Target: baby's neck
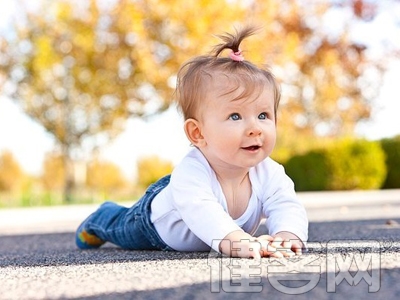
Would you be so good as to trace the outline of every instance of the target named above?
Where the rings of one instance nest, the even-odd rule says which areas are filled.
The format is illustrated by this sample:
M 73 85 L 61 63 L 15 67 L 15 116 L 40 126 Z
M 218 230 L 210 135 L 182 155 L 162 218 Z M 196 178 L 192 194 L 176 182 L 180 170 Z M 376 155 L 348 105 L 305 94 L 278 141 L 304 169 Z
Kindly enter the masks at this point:
M 217 174 L 217 178 L 219 182 L 225 197 L 228 209 L 229 215 L 234 219 L 238 218 L 246 211 L 252 191 L 251 184 L 248 172 L 239 176 L 230 176 L 222 177 Z
M 239 186 L 248 178 L 249 171 L 235 172 L 228 170 L 225 172 L 215 172 L 217 178 L 221 185 Z

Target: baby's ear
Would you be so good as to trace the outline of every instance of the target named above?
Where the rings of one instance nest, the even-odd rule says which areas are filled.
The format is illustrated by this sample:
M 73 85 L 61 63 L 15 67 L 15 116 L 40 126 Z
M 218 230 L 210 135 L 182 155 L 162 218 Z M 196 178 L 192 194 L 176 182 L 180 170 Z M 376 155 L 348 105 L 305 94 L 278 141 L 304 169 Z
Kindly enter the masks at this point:
M 187 137 L 193 146 L 200 148 L 205 145 L 205 141 L 203 135 L 202 137 L 201 128 L 201 123 L 194 119 L 187 119 L 184 124 L 184 129 Z

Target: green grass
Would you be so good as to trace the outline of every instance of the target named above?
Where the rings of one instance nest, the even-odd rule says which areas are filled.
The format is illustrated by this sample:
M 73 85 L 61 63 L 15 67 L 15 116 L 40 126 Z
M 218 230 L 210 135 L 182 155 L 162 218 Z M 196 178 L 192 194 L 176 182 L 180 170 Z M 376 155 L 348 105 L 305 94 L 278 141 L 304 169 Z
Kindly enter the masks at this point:
M 130 201 L 138 199 L 138 195 L 117 195 L 114 197 L 109 197 L 109 195 L 97 193 L 90 194 L 86 193 L 77 194 L 72 196 L 69 202 L 65 202 L 62 193 L 58 192 L 50 192 L 22 192 L 18 194 L 16 193 L 0 193 L 0 208 L 34 207 L 49 206 L 67 205 L 84 204 L 90 204 L 101 203 L 107 200 L 110 200 L 119 202 Z

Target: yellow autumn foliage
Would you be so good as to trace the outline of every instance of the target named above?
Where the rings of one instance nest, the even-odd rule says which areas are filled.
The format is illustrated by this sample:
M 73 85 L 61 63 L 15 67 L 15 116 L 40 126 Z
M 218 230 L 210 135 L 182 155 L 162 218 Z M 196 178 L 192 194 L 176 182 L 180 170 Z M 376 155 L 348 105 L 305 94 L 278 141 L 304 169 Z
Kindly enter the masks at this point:
M 0 191 L 4 191 L 8 192 L 13 191 L 21 187 L 21 183 L 23 179 L 24 174 L 19 164 L 11 152 L 7 151 L 3 151 L 0 155 Z
M 173 168 L 172 162 L 162 159 L 157 156 L 149 156 L 147 157 L 143 157 L 137 161 L 137 174 L 138 180 L 137 178 L 138 185 L 142 188 L 147 188 L 151 184 L 155 182 L 162 177 L 171 173 Z

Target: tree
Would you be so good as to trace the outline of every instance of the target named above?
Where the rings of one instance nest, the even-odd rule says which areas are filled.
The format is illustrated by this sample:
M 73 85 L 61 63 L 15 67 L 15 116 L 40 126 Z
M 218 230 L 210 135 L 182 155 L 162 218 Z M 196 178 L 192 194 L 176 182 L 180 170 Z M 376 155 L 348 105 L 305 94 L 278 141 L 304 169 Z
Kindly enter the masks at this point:
M 133 116 L 143 116 L 161 111 L 170 105 L 173 87 L 174 75 L 183 59 L 194 53 L 199 54 L 207 44 L 201 42 L 205 35 L 216 30 L 209 30 L 236 13 L 236 9 L 222 10 L 223 2 L 211 6 L 202 2 L 174 1 L 118 1 L 112 7 L 101 8 L 95 0 L 85 1 L 83 8 L 69 1 L 42 1 L 43 6 L 39 13 L 26 11 L 26 22 L 16 24 L 15 39 L 0 38 L 0 84 L 2 91 L 17 101 L 28 115 L 37 121 L 54 136 L 63 154 L 65 170 L 65 196 L 69 200 L 73 184 L 73 160 L 83 156 L 115 137 L 123 128 L 126 119 Z M 197 12 L 197 22 L 192 22 L 189 15 L 182 15 L 184 7 Z M 222 11 L 226 12 L 221 19 L 212 19 Z M 175 23 L 181 16 L 183 21 Z M 213 25 L 207 25 L 210 20 Z M 186 20 L 189 26 L 184 26 Z M 25 11 L 21 6 L 21 13 Z M 43 15 L 42 11 L 49 12 Z
M 0 191 L 7 191 L 7 192 L 16 190 L 17 188 L 21 187 L 22 182 L 24 174 L 19 164 L 15 159 L 12 153 L 8 151 L 5 151 L 0 154 Z
M 283 84 L 282 112 L 279 119 L 280 143 L 287 145 L 302 136 L 308 138 L 316 134 L 330 136 L 351 134 L 357 122 L 370 116 L 372 100 L 379 89 L 379 80 L 382 67 L 378 62 L 370 60 L 366 55 L 369 46 L 353 41 L 348 35 L 352 25 L 350 21 L 333 36 L 324 21 L 335 8 L 337 1 L 287 0 L 253 1 L 229 0 L 207 1 L 168 0 L 119 0 L 113 2 L 89 0 L 74 3 L 66 0 L 42 1 L 43 7 L 39 12 L 27 12 L 25 21 L 17 24 L 14 38 L 0 38 L 0 85 L 3 91 L 21 104 L 27 114 L 44 126 L 56 139 L 65 159 L 65 193 L 68 197 L 73 186 L 72 161 L 85 155 L 109 141 L 121 131 L 127 118 L 134 116 L 144 117 L 162 111 L 171 103 L 176 73 L 180 65 L 190 57 L 209 52 L 211 45 L 220 42 L 211 36 L 249 22 L 265 25 L 258 35 L 246 43 L 246 58 L 259 63 L 269 63 Z M 374 18 L 373 8 L 366 13 L 366 1 L 350 0 L 343 9 L 355 18 Z M 366 69 L 376 70 L 376 76 L 370 77 L 363 75 Z
M 170 161 L 164 160 L 156 156 L 150 156 L 148 157 L 144 157 L 138 160 L 137 166 L 138 182 L 139 186 L 146 189 L 149 185 L 155 182 L 162 177 L 171 173 L 173 168 L 173 164 Z
M 116 190 L 124 188 L 126 185 L 126 181 L 119 168 L 114 164 L 110 162 L 94 160 L 88 165 L 88 171 L 86 177 L 87 186 L 90 188 L 107 193 L 114 192 Z
M 65 172 L 64 160 L 61 154 L 55 153 L 48 153 L 45 157 L 43 164 L 43 173 L 41 179 L 43 186 L 48 190 L 57 190 L 61 191 L 63 189 L 65 180 L 64 178 Z
M 374 104 L 374 99 L 378 96 L 383 74 L 390 59 L 395 57 L 396 53 L 395 43 L 387 43 L 382 56 L 373 57 L 368 54 L 372 45 L 352 35 L 353 27 L 371 22 L 377 13 L 380 2 L 355 0 L 351 1 L 278 1 L 254 1 L 251 14 L 252 18 L 260 20 L 263 16 L 269 13 L 274 15 L 274 20 L 265 36 L 267 52 L 263 52 L 263 61 L 268 61 L 282 83 L 282 97 L 278 121 L 279 138 L 278 144 L 289 152 L 300 147 L 309 148 L 310 140 L 315 137 L 334 138 L 353 135 L 358 122 L 369 118 Z M 330 23 L 326 20 L 336 20 Z

